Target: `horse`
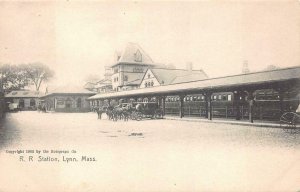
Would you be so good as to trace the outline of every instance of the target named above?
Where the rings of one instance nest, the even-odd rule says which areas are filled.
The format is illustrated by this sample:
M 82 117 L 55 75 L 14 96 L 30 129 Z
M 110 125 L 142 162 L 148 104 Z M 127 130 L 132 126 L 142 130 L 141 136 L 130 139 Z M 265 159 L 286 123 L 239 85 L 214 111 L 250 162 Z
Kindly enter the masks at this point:
M 123 117 L 123 108 L 119 105 L 117 106 L 115 106 L 112 112 L 113 112 L 113 120 L 116 121 L 119 119 L 121 120 Z
M 112 106 L 107 106 L 106 109 L 106 115 L 107 115 L 109 120 L 114 120 L 114 116 L 113 111 L 114 107 Z

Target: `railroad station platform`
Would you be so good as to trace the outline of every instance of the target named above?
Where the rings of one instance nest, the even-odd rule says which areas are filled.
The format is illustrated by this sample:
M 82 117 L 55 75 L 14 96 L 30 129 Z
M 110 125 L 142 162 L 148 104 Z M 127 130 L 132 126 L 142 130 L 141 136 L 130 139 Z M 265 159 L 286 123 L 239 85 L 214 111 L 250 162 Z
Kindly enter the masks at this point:
M 190 121 L 195 122 L 216 123 L 225 124 L 248 126 L 264 127 L 273 128 L 294 128 L 296 127 L 289 127 L 285 125 L 280 125 L 280 123 L 275 121 L 265 121 L 257 120 L 252 123 L 248 122 L 246 119 L 244 120 L 226 119 L 216 118 L 212 120 L 196 117 L 184 117 L 182 118 L 174 116 L 169 116 L 167 115 L 163 118 L 170 120 Z M 299 126 L 298 124 L 296 128 L 298 129 L 300 128 L 300 124 Z

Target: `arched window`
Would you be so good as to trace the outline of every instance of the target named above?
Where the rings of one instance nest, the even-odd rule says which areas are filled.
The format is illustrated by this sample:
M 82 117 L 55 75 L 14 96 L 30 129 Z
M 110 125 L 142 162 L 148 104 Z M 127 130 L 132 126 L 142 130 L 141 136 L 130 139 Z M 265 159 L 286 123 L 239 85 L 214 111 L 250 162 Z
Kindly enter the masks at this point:
M 71 108 L 72 102 L 70 98 L 67 98 L 65 104 L 66 102 L 65 107 L 67 108 Z
M 151 82 L 151 86 L 154 86 L 154 82 L 152 80 Z
M 81 98 L 78 98 L 77 101 L 77 108 L 81 108 Z

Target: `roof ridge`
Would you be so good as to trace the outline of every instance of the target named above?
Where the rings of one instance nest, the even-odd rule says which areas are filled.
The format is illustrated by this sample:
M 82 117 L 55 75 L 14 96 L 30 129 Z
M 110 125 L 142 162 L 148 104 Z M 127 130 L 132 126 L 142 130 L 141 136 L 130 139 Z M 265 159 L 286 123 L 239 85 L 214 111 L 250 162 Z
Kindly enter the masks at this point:
M 180 69 L 174 68 L 176 69 L 172 68 L 169 68 L 159 67 L 155 67 L 151 69 L 159 69 L 172 70 L 179 70 L 184 71 L 188 71 L 190 70 L 184 69 Z M 200 72 L 204 70 L 202 69 L 198 69 L 200 70 L 191 70 L 192 72 L 195 71 Z

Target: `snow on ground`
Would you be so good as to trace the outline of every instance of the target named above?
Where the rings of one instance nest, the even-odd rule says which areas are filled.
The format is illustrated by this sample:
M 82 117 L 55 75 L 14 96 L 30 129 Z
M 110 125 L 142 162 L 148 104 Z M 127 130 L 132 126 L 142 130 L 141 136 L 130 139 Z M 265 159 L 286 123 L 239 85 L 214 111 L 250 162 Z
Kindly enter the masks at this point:
M 295 191 L 300 190 L 300 132 L 296 130 L 290 130 L 207 123 L 170 120 L 163 120 L 123 121 L 113 122 L 106 119 L 98 120 L 95 113 L 53 113 L 21 112 L 8 114 L 5 120 L 0 127 L 0 170 L 0 191 L 126 191 L 267 191 Z M 16 149 L 53 150 L 67 150 L 71 153 L 62 155 L 56 154 L 41 154 L 46 157 L 58 158 L 60 162 L 37 162 L 39 155 L 34 153 L 34 162 L 19 162 L 19 155 L 12 155 L 5 151 Z M 77 162 L 64 162 L 61 156 L 77 158 Z M 81 161 L 82 156 L 94 157 L 97 161 Z M 32 154 L 25 154 L 25 158 Z M 70 152 L 76 149 L 76 153 Z

